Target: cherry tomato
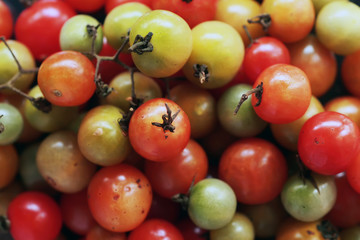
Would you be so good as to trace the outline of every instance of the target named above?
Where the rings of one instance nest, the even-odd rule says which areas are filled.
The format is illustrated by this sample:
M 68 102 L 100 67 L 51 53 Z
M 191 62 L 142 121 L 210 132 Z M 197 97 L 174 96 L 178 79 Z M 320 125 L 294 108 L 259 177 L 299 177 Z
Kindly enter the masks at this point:
M 73 51 L 60 51 L 45 59 L 40 66 L 38 76 L 38 83 L 41 90 L 47 100 L 55 105 L 62 106 L 78 106 L 88 101 L 95 91 L 96 87 L 94 80 L 95 69 L 91 61 L 81 53 Z
M 305 0 L 301 1 L 293 0 L 264 0 L 261 6 L 263 14 L 264 13 L 270 14 L 271 20 L 271 24 L 269 28 L 269 34 L 274 37 L 278 38 L 279 40 L 287 43 L 291 42 L 295 42 L 300 40 L 304 38 L 309 34 L 313 27 L 315 22 L 315 12 L 313 4 L 311 0 Z
M 275 64 L 265 69 L 256 80 L 253 86 L 254 88 L 263 83 L 263 91 L 260 105 L 254 107 L 255 111 L 262 119 L 271 123 L 276 123 L 278 124 L 291 122 L 301 117 L 307 110 L 311 100 L 311 89 L 309 81 L 305 73 L 300 69 L 294 66 L 286 64 Z M 251 101 L 254 106 L 259 101 L 256 97 L 252 97 Z
M 151 1 L 153 0 L 106 0 L 105 6 L 105 10 L 107 14 L 115 7 L 125 3 L 132 2 L 139 2 L 148 6 L 149 7 L 151 7 Z
M 20 194 L 10 203 L 7 214 L 8 218 L 11 223 L 10 228 L 10 232 L 14 239 L 19 240 L 42 240 L 55 239 L 60 232 L 62 225 L 62 218 L 60 209 L 56 202 L 50 197 L 44 193 L 32 191 L 28 191 Z
M 194 140 L 190 140 L 184 149 L 181 154 L 168 161 L 162 162 L 147 161 L 145 164 L 145 172 L 152 186 L 154 191 L 164 197 L 170 198 L 179 193 L 186 194 L 194 180 L 194 184 L 206 177 L 208 168 L 208 160 L 205 152 L 201 146 Z
M 0 167 L 1 171 L 0 178 L 0 187 L 1 189 L 5 187 L 11 183 L 14 179 L 19 167 L 19 157 L 14 145 L 10 144 L 11 145 L 0 146 Z
M 197 226 L 192 222 L 190 218 L 186 217 L 179 221 L 176 226 L 178 227 L 184 237 L 184 239 L 199 240 L 204 240 L 208 239 L 207 236 L 209 231 L 201 228 Z
M 150 41 L 153 49 L 152 51 L 141 54 L 134 52 L 131 53 L 134 63 L 139 70 L 146 75 L 159 78 L 164 77 L 168 77 L 179 71 L 184 65 L 190 56 L 192 48 L 192 37 L 191 30 L 187 23 L 178 15 L 169 11 L 163 10 L 154 10 L 145 14 L 132 26 L 129 38 L 130 46 L 134 45 L 136 37 L 139 35 L 144 38 L 150 33 L 153 34 Z
M 356 97 L 350 96 L 343 96 L 341 97 L 336 97 L 327 102 L 324 107 L 326 111 L 333 111 L 341 113 L 347 116 L 359 127 L 360 127 L 360 99 Z
M 233 189 L 236 194 L 237 199 L 240 203 L 251 204 L 261 204 L 272 200 L 279 195 L 287 178 L 287 167 L 285 159 L 283 155 L 277 147 L 268 141 L 258 138 L 247 138 L 238 141 L 230 145 L 224 152 L 221 157 L 219 165 L 219 178 L 228 183 Z M 276 171 L 277 175 L 273 175 L 274 171 Z
M 6 145 L 14 143 L 19 137 L 24 127 L 24 123 L 23 118 L 20 112 L 16 107 L 11 104 L 7 103 L 0 103 L 0 117 L 1 115 L 0 121 L 2 128 L 2 130 L 0 136 L 0 145 Z
M 346 171 L 346 175 L 349 183 L 356 192 L 360 194 L 360 178 L 358 172 L 360 168 L 360 158 L 358 153 L 355 158 L 350 164 L 347 169 Z
M 106 0 L 66 0 L 64 1 L 68 3 L 68 4 L 76 10 L 87 13 L 92 13 L 101 9 L 105 3 Z
M 2 1 L 0 1 L 0 36 L 3 36 L 8 39 L 9 38 L 12 36 L 13 32 L 13 21 L 12 14 L 9 7 L 8 8 L 7 4 Z
M 306 121 L 300 132 L 298 142 L 298 149 L 299 155 L 303 163 L 310 169 L 318 173 L 328 175 L 333 175 L 345 171 L 357 155 L 358 154 L 359 146 L 360 132 L 358 127 L 351 119 L 344 115 L 336 112 L 323 112 L 315 115 Z
M 35 3 L 30 7 L 21 12 L 15 23 L 15 35 L 17 40 L 25 44 L 33 54 L 36 60 L 42 61 L 47 57 L 56 52 L 60 51 L 60 40 L 59 38 L 62 25 L 70 18 L 77 13 L 65 2 L 56 0 L 57 1 L 39 1 Z
M 100 240 L 98 239 L 105 240 L 127 240 L 126 233 L 121 233 L 109 231 L 105 229 L 98 225 L 95 225 L 91 230 L 87 232 L 86 237 L 84 240 Z
M 347 90 L 353 95 L 360 98 L 360 50 L 352 54 L 347 55 L 344 59 L 341 66 L 341 73 L 342 81 Z
M 152 6 L 151 4 L 152 9 L 162 9 L 167 10 L 173 12 L 177 14 L 185 20 L 191 28 L 192 28 L 200 23 L 207 21 L 213 20 L 215 16 L 217 5 L 218 0 L 202 0 L 190 1 L 168 0 L 152 0 Z
M 286 64 L 290 64 L 290 54 L 287 48 L 282 42 L 277 39 L 273 37 L 262 37 L 255 40 L 253 44 L 246 48 L 244 60 L 243 65 L 245 74 L 252 84 L 257 78 L 263 70 L 272 65 L 280 63 Z
M 129 165 L 123 164 L 119 164 L 114 166 L 102 168 L 95 174 L 88 186 L 88 202 L 90 210 L 95 220 L 104 228 L 110 231 L 117 232 L 124 232 L 133 230 L 141 224 L 145 219 L 150 209 L 152 198 L 152 190 L 149 181 L 141 171 Z
M 190 124 L 189 119 L 185 112 L 174 102 L 168 99 L 162 98 L 155 98 L 144 103 L 134 112 L 130 121 L 128 134 L 130 142 L 135 151 L 146 159 L 154 161 L 165 161 L 170 160 L 180 154 L 186 146 L 190 138 Z M 170 119 L 173 121 L 163 127 L 159 126 Z M 174 119 L 173 116 L 178 112 Z M 168 113 L 170 109 L 171 114 Z M 158 126 L 154 125 L 155 122 Z M 174 129 L 171 131 L 168 129 Z

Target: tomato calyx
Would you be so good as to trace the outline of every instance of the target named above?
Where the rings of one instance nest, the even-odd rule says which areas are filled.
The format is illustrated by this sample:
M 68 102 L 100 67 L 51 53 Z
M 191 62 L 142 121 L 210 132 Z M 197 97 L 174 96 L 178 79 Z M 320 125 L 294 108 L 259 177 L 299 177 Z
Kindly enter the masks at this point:
M 320 190 L 313 176 L 312 175 L 312 171 L 309 169 L 302 163 L 300 158 L 298 154 L 297 153 L 296 160 L 297 158 L 297 163 L 299 170 L 299 176 L 302 180 L 304 185 L 306 184 L 306 180 L 309 180 L 313 186 L 317 191 L 320 195 Z
M 175 130 L 175 126 L 171 124 L 176 117 L 180 111 L 180 109 L 176 112 L 173 115 L 171 110 L 167 104 L 166 102 L 165 104 L 165 108 L 166 106 L 167 113 L 162 115 L 162 118 L 163 122 L 161 123 L 156 122 L 152 122 L 152 125 L 159 127 L 160 127 L 163 129 L 164 133 L 167 131 L 174 132 Z M 167 136 L 164 137 L 167 138 Z
M 9 232 L 10 226 L 10 220 L 4 216 L 0 215 L 0 233 L 5 233 Z
M 92 37 L 92 45 L 91 52 L 94 53 L 95 53 L 95 42 L 97 35 L 97 30 L 100 26 L 100 24 L 99 24 L 96 26 L 88 24 L 86 26 L 87 32 L 90 37 Z
M 135 37 L 133 45 L 128 49 L 130 52 L 134 52 L 140 55 L 141 55 L 145 52 L 152 52 L 153 50 L 153 46 L 150 41 L 154 33 L 150 32 L 144 37 L 143 37 L 140 35 L 139 34 Z
M 271 25 L 271 19 L 270 14 L 265 13 L 251 18 L 247 20 L 248 23 L 253 24 L 253 23 L 257 24 L 261 24 L 262 28 L 266 33 Z
M 257 102 L 255 105 L 255 107 L 259 106 L 261 103 L 262 96 L 263 90 L 263 82 L 260 83 L 260 84 L 253 89 L 252 89 L 248 91 L 242 95 L 240 100 L 234 111 L 234 115 L 236 115 L 240 108 L 244 101 L 245 102 L 247 100 L 250 95 L 254 93 L 258 101 Z
M 195 182 L 196 174 L 193 178 L 189 188 L 186 194 L 180 193 L 176 194 L 171 198 L 172 200 L 173 201 L 180 204 L 183 210 L 187 211 L 189 203 L 189 198 L 191 191 L 195 184 Z
M 205 84 L 203 83 L 208 82 L 210 75 L 207 65 L 203 64 L 194 64 L 193 66 L 194 72 L 193 76 L 197 78 L 199 78 L 201 84 Z
M 321 232 L 322 235 L 325 240 L 337 240 L 339 236 L 339 233 L 335 226 L 328 220 L 323 220 L 317 225 L 317 229 Z
M 34 98 L 30 99 L 32 105 L 41 111 L 45 113 L 48 113 L 52 110 L 52 106 L 50 102 L 44 98 L 42 97 L 37 97 L 39 98 Z

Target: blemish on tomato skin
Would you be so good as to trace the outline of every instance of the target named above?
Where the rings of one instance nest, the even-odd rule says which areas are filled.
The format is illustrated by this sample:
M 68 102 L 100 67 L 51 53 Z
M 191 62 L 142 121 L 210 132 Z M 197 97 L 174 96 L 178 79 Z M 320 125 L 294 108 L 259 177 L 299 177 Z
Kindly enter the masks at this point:
M 113 198 L 115 201 L 119 199 L 120 195 L 118 194 L 117 194 L 113 196 Z
M 142 208 L 141 214 L 144 214 L 145 212 L 144 208 L 143 210 Z
M 315 144 L 319 144 L 319 142 L 317 138 L 314 139 Z
M 316 234 L 312 231 L 308 230 L 306 231 L 308 235 L 312 235 Z

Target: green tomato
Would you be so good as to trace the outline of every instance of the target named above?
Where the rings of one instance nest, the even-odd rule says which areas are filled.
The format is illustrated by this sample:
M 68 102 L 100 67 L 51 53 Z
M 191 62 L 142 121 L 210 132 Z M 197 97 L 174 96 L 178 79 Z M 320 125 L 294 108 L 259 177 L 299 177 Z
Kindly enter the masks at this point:
M 349 1 L 347 0 L 312 0 L 316 13 L 320 13 L 319 12 L 325 5 L 335 1 Z
M 60 36 L 60 45 L 62 50 L 70 50 L 82 52 L 91 52 L 92 48 L 92 36 L 89 34 L 87 26 L 98 26 L 100 23 L 94 17 L 87 15 L 79 14 L 67 20 L 64 24 L 61 29 Z M 97 34 L 95 42 L 95 52 L 98 53 L 101 51 L 103 42 L 103 31 L 101 25 L 97 29 Z
M 245 240 L 254 240 L 255 238 L 255 232 L 253 224 L 247 216 L 241 213 L 236 213 L 230 223 L 219 229 L 210 231 L 210 240 L 240 240 L 238 239 Z
M 337 1 L 328 4 L 323 7 L 317 16 L 315 27 L 316 33 L 319 40 L 323 45 L 329 49 L 337 54 L 342 55 L 348 55 L 355 52 L 360 49 L 360 7 L 355 4 L 351 2 L 345 1 Z
M 227 89 L 222 95 L 218 101 L 217 106 L 217 112 L 220 123 L 225 130 L 231 134 L 238 137 L 252 137 L 257 135 L 263 131 L 268 124 L 258 116 L 255 111 L 251 103 L 251 95 L 248 100 L 244 102 L 236 115 L 234 115 L 234 111 L 242 95 L 253 88 L 247 84 L 238 84 Z
M 212 178 L 208 178 L 198 182 L 190 191 L 188 206 L 188 213 L 191 220 L 198 226 L 204 229 L 213 230 L 221 228 L 230 223 L 233 218 L 236 211 L 237 202 L 235 193 L 229 185 L 223 181 L 218 179 Z
M 186 21 L 176 14 L 165 10 L 154 10 L 147 13 L 138 19 L 132 27 L 130 33 L 130 45 L 133 46 L 136 36 L 146 37 L 150 31 L 153 34 L 150 41 L 153 48 L 151 52 L 145 52 L 140 55 L 135 52 L 131 53 L 134 63 L 139 70 L 147 76 L 159 78 L 169 77 L 179 71 L 184 65 L 190 56 L 192 48 L 192 37 L 191 30 Z
M 14 75 L 18 73 L 18 67 L 11 53 L 8 49 L 3 42 L 0 42 L 0 84 L 3 84 L 9 81 Z M 34 58 L 29 49 L 22 43 L 15 40 L 7 40 L 8 45 L 9 45 L 20 64 L 25 70 L 32 69 L 36 67 Z M 12 85 L 22 91 L 27 91 L 30 86 L 33 82 L 35 74 L 24 74 L 16 80 Z M 10 90 L 1 90 L 2 93 L 14 93 Z
M 312 175 L 319 189 L 320 194 L 310 181 L 306 179 L 304 184 L 302 179 L 298 175 L 294 175 L 289 178 L 285 184 L 281 193 L 281 199 L 284 207 L 287 212 L 293 217 L 301 221 L 308 222 L 315 221 L 320 219 L 324 216 L 331 210 L 335 203 L 336 199 L 336 194 L 337 190 L 333 176 L 325 176 L 313 173 Z
M 135 2 L 128 2 L 130 3 L 125 3 L 118 6 L 111 10 L 107 15 L 104 21 L 104 32 L 105 36 L 109 43 L 113 48 L 118 49 L 123 43 L 124 39 L 127 35 L 129 31 L 137 20 L 146 13 L 151 11 L 151 9 L 145 5 L 141 3 Z
M 0 134 L 0 145 L 6 145 L 14 143 L 19 137 L 22 132 L 24 125 L 24 123 L 23 118 L 19 110 L 12 105 L 7 103 L 0 103 L 0 122 L 2 126 L 3 130 Z

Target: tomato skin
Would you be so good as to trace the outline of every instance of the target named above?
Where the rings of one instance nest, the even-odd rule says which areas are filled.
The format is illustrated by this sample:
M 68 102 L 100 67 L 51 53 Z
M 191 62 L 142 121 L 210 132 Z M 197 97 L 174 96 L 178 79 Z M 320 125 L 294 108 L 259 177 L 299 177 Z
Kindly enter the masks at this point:
M 44 240 L 55 239 L 60 232 L 62 224 L 62 218 L 59 206 L 57 204 L 54 200 L 44 193 L 32 191 L 28 191 L 20 194 L 10 203 L 7 214 L 9 220 L 11 221 L 10 232 L 14 239 L 19 240 Z
M 360 98 L 360 50 L 359 50 L 354 53 L 347 55 L 344 59 L 341 65 L 341 73 L 342 81 L 345 87 L 350 93 L 356 97 Z
M 115 166 L 105 167 L 99 170 L 94 176 L 90 182 L 88 188 L 88 202 L 90 211 L 97 222 L 104 228 L 110 231 L 117 232 L 124 232 L 133 230 L 143 222 L 150 209 L 152 198 L 152 191 L 151 186 L 148 180 L 142 172 L 132 166 L 124 164 L 120 164 Z
M 109 231 L 105 229 L 98 225 L 96 225 L 89 231 L 87 232 L 86 236 L 87 237 L 81 240 L 100 240 L 98 239 L 105 240 L 127 240 L 126 233 L 120 233 Z
M 154 161 L 166 161 L 171 159 L 181 153 L 186 146 L 190 138 L 190 122 L 188 117 L 184 111 L 174 102 L 168 99 L 162 98 L 156 98 L 146 102 L 135 110 L 130 121 L 128 134 L 130 142 L 135 151 L 146 159 Z M 165 102 L 171 110 L 173 114 L 180 110 L 179 114 L 177 115 L 172 124 L 175 128 L 174 132 L 167 131 L 165 133 L 162 128 L 157 126 L 152 125 L 152 122 L 163 123 L 162 115 L 167 113 Z
M 307 120 L 301 129 L 298 141 L 298 149 L 299 155 L 303 163 L 310 169 L 318 173 L 325 175 L 333 175 L 345 171 L 357 155 L 359 150 L 360 131 L 356 124 L 351 119 L 344 115 L 336 112 L 322 112 L 314 116 Z
M 18 171 L 19 167 L 19 157 L 17 152 L 13 144 L 9 144 L 9 145 L 0 146 L 0 170 L 1 168 L 0 174 L 0 189 L 2 189 L 10 184 L 14 179 Z
M 68 4 L 76 10 L 81 11 L 79 12 L 91 13 L 96 11 L 102 8 L 105 3 L 106 0 L 65 0 Z
M 128 238 L 128 240 L 184 240 L 184 239 L 180 231 L 174 225 L 167 221 L 160 219 L 151 219 L 144 222 L 138 227 L 131 232 Z
M 225 150 L 221 157 L 219 165 L 219 178 L 228 183 L 233 189 L 236 194 L 238 202 L 246 204 L 261 204 L 272 200 L 279 195 L 287 178 L 287 167 L 285 159 L 283 155 L 277 147 L 268 141 L 258 138 L 245 138 L 234 143 Z M 276 175 L 272 174 L 277 171 Z
M 132 2 L 139 2 L 144 4 L 150 7 L 151 7 L 151 1 L 153 0 L 107 0 L 105 4 L 105 10 L 107 14 L 115 7 L 125 3 Z
M 248 79 L 253 83 L 263 70 L 272 65 L 280 63 L 286 64 L 290 64 L 290 53 L 285 44 L 276 38 L 272 37 L 262 37 L 255 40 L 253 44 L 246 49 L 243 63 L 244 71 Z
M 291 122 L 301 117 L 306 111 L 310 103 L 312 94 L 311 93 L 311 89 L 309 81 L 305 73 L 300 69 L 294 66 L 286 64 L 275 64 L 265 69 L 257 78 L 252 88 L 255 88 L 263 82 L 263 92 L 260 105 L 259 106 L 255 106 L 258 101 L 256 97 L 252 97 L 251 101 L 254 107 L 255 112 L 264 120 L 269 122 L 278 124 Z
M 91 61 L 81 53 L 73 51 L 60 51 L 50 56 L 44 60 L 39 69 L 38 78 L 38 84 L 46 99 L 55 105 L 62 106 L 78 106 L 88 101 L 95 92 L 96 86 L 94 81 L 95 69 Z
M 8 8 L 7 4 L 2 1 L 0 1 L 0 36 L 4 36 L 7 40 L 8 39 L 12 36 L 13 30 L 13 25 L 14 25 L 13 21 L 12 14 L 9 7 Z
M 208 160 L 205 152 L 201 146 L 194 140 L 190 139 L 187 145 L 184 149 L 181 154 L 168 161 L 162 162 L 147 161 L 145 164 L 145 172 L 148 177 L 155 192 L 166 198 L 170 198 L 179 193 L 186 194 L 191 186 L 193 179 L 195 184 L 206 177 L 208 166 Z
M 42 61 L 43 60 L 50 55 L 56 52 L 60 51 L 60 42 L 59 38 L 62 25 L 70 18 L 76 15 L 76 12 L 66 3 L 62 1 L 38 1 L 30 7 L 21 12 L 15 24 L 15 35 L 17 40 L 25 44 L 33 54 L 36 60 Z

